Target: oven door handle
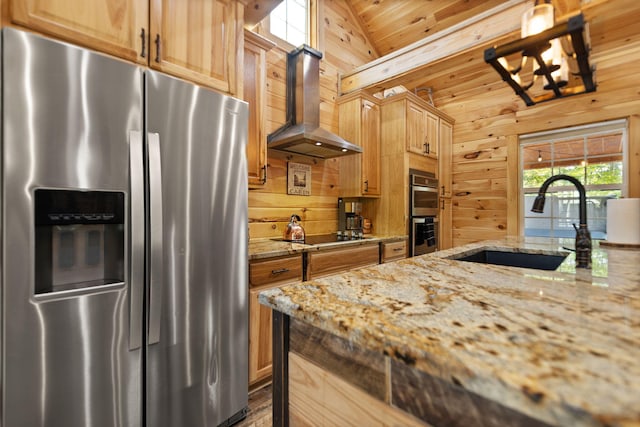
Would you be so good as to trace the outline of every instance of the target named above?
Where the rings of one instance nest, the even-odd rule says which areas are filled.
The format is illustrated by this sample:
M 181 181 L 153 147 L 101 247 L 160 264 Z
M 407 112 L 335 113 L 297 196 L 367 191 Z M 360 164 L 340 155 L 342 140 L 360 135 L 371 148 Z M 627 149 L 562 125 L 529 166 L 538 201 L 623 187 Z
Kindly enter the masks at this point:
M 438 193 L 438 191 L 437 187 L 432 187 L 416 186 L 412 186 L 413 190 L 416 191 L 427 192 Z

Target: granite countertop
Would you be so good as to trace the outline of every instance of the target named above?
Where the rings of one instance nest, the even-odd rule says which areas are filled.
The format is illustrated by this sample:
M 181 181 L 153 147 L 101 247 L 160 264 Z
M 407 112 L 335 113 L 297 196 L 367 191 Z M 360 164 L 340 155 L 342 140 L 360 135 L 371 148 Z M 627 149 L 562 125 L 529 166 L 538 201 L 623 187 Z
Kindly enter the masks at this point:
M 574 243 L 552 239 L 514 237 L 471 244 L 447 250 L 261 292 L 259 298 L 261 303 L 368 349 L 382 353 L 425 372 L 552 425 L 640 425 L 640 250 L 594 246 L 592 270 L 576 269 L 573 254 L 554 272 L 458 261 L 446 258 L 456 254 L 476 251 L 480 248 L 506 248 L 513 251 L 556 252 Z
M 267 238 L 251 239 L 248 246 L 249 260 L 255 260 L 290 255 L 299 253 L 333 249 L 349 246 L 370 244 L 384 242 L 391 242 L 403 240 L 407 240 L 407 236 L 385 236 L 372 234 L 368 234 L 365 239 L 339 241 L 312 245 L 301 243 L 294 243 L 272 238 Z

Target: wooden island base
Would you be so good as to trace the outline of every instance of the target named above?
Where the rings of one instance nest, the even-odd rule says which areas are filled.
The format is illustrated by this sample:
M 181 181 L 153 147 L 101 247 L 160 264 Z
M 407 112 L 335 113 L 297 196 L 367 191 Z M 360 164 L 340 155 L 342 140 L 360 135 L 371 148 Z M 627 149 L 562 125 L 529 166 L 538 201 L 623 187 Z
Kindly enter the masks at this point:
M 448 382 L 412 368 L 411 361 L 399 362 L 385 355 L 361 348 L 345 339 L 273 310 L 273 323 L 274 372 L 273 379 L 273 426 L 304 425 L 348 425 L 463 426 L 475 425 L 490 426 L 548 426 L 544 423 L 468 391 L 455 384 L 455 377 Z

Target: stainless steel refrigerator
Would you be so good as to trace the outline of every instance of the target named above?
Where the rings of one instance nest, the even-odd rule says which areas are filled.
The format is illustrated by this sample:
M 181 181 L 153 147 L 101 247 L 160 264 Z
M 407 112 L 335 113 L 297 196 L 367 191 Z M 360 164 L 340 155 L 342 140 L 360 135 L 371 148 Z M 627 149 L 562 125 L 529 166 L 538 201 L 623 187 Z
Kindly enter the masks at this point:
M 245 151 L 248 111 L 245 103 L 168 76 L 77 47 L 13 29 L 2 29 L 2 93 L 1 280 L 2 324 L 1 425 L 7 427 L 30 426 L 213 426 L 233 422 L 243 416 L 247 407 L 248 357 L 247 227 L 247 188 Z

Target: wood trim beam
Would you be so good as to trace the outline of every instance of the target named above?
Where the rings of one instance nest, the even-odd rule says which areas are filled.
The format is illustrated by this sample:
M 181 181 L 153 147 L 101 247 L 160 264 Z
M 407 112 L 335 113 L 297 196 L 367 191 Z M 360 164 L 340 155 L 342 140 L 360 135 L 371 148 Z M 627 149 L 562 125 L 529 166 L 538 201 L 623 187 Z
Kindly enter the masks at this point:
M 507 235 L 517 236 L 523 228 L 523 223 L 524 219 L 520 217 L 521 206 L 520 183 L 520 160 L 519 139 L 517 135 L 509 135 L 507 138 Z
M 435 63 L 466 52 L 478 46 L 487 44 L 494 40 L 511 34 L 520 29 L 522 14 L 529 8 L 533 6 L 533 0 L 509 0 L 501 5 L 458 24 L 357 68 L 352 72 L 340 77 L 340 93 L 344 94 L 385 82 L 399 79 L 409 73 L 417 72 Z
M 634 114 L 629 117 L 628 148 L 628 168 L 629 172 L 628 179 L 628 197 L 633 198 L 640 198 L 640 115 Z
M 272 326 L 273 330 L 272 339 L 273 358 L 272 371 L 273 378 L 272 389 L 272 422 L 274 427 L 289 427 L 289 414 L 288 379 L 289 327 L 290 317 L 276 310 L 272 310 Z

